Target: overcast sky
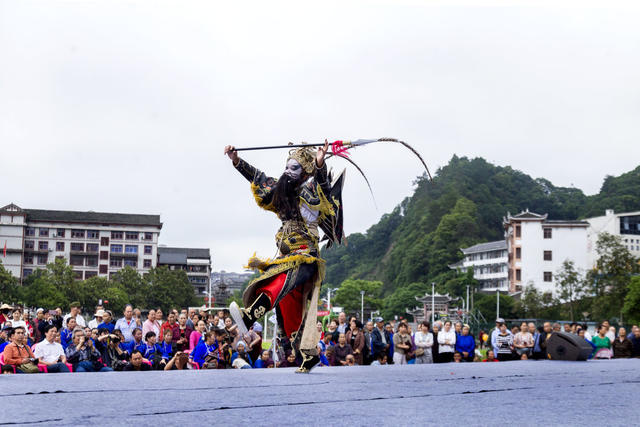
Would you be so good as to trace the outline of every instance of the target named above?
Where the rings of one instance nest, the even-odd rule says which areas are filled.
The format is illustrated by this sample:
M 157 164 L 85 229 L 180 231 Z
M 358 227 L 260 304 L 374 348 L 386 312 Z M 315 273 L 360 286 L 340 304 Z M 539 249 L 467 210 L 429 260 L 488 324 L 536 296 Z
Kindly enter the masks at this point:
M 565 186 L 575 185 L 590 195 L 598 191 L 606 174 L 618 175 L 640 165 L 640 13 L 633 3 L 545 2 L 366 1 L 280 2 L 52 1 L 0 1 L 0 206 L 11 202 L 30 208 L 160 214 L 163 222 L 160 244 L 211 248 L 214 270 L 238 271 L 250 255 L 274 256 L 274 235 L 279 224 L 275 216 L 256 207 L 247 183 L 221 154 L 226 143 L 242 146 L 390 136 L 404 139 L 420 151 L 433 172 L 455 155 L 483 158 Z M 377 211 L 362 179 L 348 167 L 344 200 L 346 233 L 363 232 L 413 191 L 412 180 L 423 171 L 417 159 L 401 146 L 378 144 L 359 149 L 352 156 L 369 176 L 379 205 Z M 248 152 L 243 158 L 274 176 L 282 174 L 286 151 Z M 346 166 L 337 159 L 329 163 L 338 170 Z

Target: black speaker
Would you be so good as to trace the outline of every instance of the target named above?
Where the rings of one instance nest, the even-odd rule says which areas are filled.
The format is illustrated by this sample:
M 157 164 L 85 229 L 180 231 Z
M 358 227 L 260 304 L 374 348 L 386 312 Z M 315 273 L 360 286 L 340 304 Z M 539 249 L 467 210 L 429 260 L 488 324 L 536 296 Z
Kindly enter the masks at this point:
M 561 332 L 554 332 L 547 342 L 547 349 L 550 359 L 554 360 L 575 361 L 586 361 L 591 353 L 593 352 L 593 348 L 585 339 L 573 334 Z

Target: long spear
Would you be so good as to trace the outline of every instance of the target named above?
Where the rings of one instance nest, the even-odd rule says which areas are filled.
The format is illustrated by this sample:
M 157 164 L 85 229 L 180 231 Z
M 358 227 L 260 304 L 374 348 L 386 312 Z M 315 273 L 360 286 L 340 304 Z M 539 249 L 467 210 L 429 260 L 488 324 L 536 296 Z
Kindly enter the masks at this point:
M 376 142 L 394 142 L 402 144 L 414 153 L 419 159 L 423 165 L 431 182 L 433 181 L 432 177 L 426 163 L 421 156 L 415 149 L 405 142 L 394 138 L 382 138 L 378 139 L 360 139 L 353 141 L 334 141 L 331 145 L 333 155 L 345 158 L 349 155 L 348 149 Z M 298 144 L 255 147 L 235 148 L 235 151 L 242 151 L 263 150 L 289 148 L 314 147 L 324 146 L 324 143 L 314 143 L 312 144 Z

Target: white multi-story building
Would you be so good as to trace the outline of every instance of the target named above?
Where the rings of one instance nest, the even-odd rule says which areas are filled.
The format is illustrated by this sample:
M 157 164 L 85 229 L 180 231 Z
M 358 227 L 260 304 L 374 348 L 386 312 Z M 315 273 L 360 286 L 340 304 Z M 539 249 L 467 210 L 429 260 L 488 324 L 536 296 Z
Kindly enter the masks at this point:
M 185 271 L 190 282 L 194 288 L 195 293 L 199 296 L 207 296 L 210 290 L 211 272 L 211 258 L 209 249 L 195 248 L 181 248 L 160 246 L 158 249 L 158 266 L 166 266 L 171 270 L 181 269 Z
M 451 267 L 464 272 L 471 268 L 473 269 L 473 276 L 479 283 L 479 292 L 494 292 L 498 291 L 505 292 L 509 292 L 508 273 L 509 268 L 508 261 L 507 244 L 505 240 L 491 242 L 482 243 L 466 248 L 460 248 L 464 255 L 464 259 Z
M 588 262 L 590 267 L 595 267 L 598 256 L 596 250 L 598 237 L 600 233 L 608 233 L 612 235 L 620 237 L 622 243 L 636 258 L 640 257 L 640 211 L 616 214 L 613 209 L 605 210 L 605 215 L 586 219 L 589 224 L 587 232 L 588 244 Z
M 67 211 L 23 209 L 13 203 L 0 209 L 0 244 L 2 248 L 7 247 L 6 256 L 1 258 L 3 265 L 16 277 L 23 279 L 39 268 L 43 268 L 57 258 L 64 258 L 72 266 L 76 279 L 85 279 L 95 276 L 109 277 L 115 272 L 129 265 L 142 275 L 157 265 L 158 238 L 162 225 L 159 215 L 152 215 Z
M 547 214 L 541 215 L 526 210 L 512 217 L 508 212 L 507 217 L 503 220 L 509 260 L 509 292 L 513 294 L 522 291 L 527 285 L 532 285 L 542 292 L 556 292 L 555 276 L 565 260 L 572 260 L 577 270 L 583 274 L 590 266 L 587 255 L 588 249 L 587 229 L 589 225 L 588 221 L 566 220 L 547 220 Z

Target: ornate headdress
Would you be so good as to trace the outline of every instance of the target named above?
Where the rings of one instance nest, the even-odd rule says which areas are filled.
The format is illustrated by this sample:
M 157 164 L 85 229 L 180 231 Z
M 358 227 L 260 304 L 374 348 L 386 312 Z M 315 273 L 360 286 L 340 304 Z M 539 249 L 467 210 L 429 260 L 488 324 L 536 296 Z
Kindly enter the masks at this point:
M 314 148 L 308 147 L 302 147 L 304 148 L 293 149 L 289 151 L 289 155 L 287 160 L 292 159 L 296 160 L 302 167 L 304 171 L 308 174 L 312 174 L 315 168 L 315 164 L 316 152 Z

